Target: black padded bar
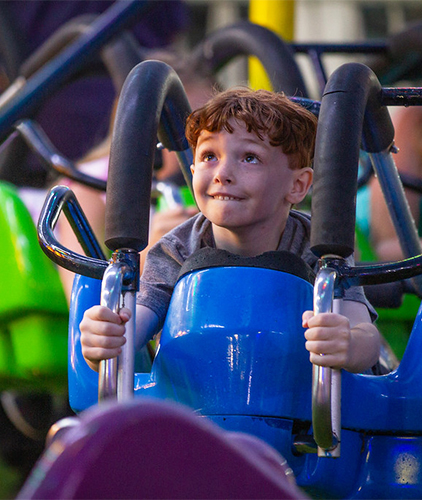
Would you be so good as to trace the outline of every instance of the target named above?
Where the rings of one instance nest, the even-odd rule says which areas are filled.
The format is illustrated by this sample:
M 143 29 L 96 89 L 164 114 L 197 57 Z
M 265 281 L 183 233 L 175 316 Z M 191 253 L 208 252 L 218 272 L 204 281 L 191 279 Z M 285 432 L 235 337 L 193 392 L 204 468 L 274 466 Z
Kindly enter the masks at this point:
M 391 145 L 394 137 L 394 131 L 388 111 L 380 105 L 381 87 L 379 81 L 371 69 L 361 63 L 349 63 L 341 66 L 334 72 L 328 81 L 322 98 L 316 140 L 312 205 L 311 249 L 318 256 L 333 254 L 345 258 L 354 252 L 356 195 L 360 145 L 369 152 L 382 152 Z
M 291 48 L 282 39 L 269 29 L 246 21 L 242 21 L 212 33 L 201 42 L 193 52 L 192 57 L 195 64 L 207 69 L 209 73 L 214 74 L 231 60 L 238 56 L 256 56 L 264 67 L 275 91 L 282 91 L 290 96 L 296 95 L 307 98 L 308 94 L 305 84 Z
M 186 138 L 180 136 L 180 130 L 184 129 L 185 120 L 190 108 L 182 83 L 173 69 L 165 63 L 157 61 L 144 61 L 133 68 L 123 86 L 117 109 L 115 126 L 112 139 L 107 190 L 105 244 L 113 251 L 124 248 L 140 251 L 146 247 L 148 242 L 149 218 L 152 174 L 157 134 L 161 141 L 172 142 L 173 147 L 187 148 Z

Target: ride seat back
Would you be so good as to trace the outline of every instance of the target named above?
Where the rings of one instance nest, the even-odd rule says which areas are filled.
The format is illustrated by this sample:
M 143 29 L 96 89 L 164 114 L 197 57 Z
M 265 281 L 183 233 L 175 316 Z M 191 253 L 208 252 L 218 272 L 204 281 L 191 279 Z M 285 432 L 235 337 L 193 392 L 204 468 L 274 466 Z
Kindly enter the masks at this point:
M 9 388 L 14 385 L 33 387 L 65 388 L 67 368 L 67 339 L 68 307 L 58 272 L 53 263 L 43 253 L 38 243 L 35 225 L 28 210 L 19 196 L 16 188 L 6 183 L 0 183 L 0 230 L 2 237 L 3 268 L 0 277 L 1 298 L 0 303 L 0 385 Z
M 174 290 L 153 367 L 151 377 L 162 397 L 173 399 L 200 411 L 204 415 L 234 414 L 309 419 L 311 414 L 311 366 L 305 345 L 302 312 L 312 308 L 311 270 L 300 258 L 288 252 L 270 252 L 256 258 L 241 258 L 224 251 L 206 248 L 187 261 Z

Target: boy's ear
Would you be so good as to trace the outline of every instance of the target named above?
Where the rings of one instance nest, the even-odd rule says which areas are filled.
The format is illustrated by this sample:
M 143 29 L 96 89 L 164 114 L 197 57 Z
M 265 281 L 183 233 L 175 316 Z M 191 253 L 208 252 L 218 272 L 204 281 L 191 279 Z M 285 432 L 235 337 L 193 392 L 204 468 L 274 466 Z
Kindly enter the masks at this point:
M 311 167 L 306 167 L 294 171 L 294 178 L 292 188 L 290 192 L 287 197 L 287 201 L 288 201 L 293 205 L 300 203 L 304 199 L 310 188 L 312 184 L 313 176 L 313 171 Z
M 193 163 L 192 165 L 191 163 L 190 168 L 192 174 L 193 176 L 194 172 L 195 167 Z

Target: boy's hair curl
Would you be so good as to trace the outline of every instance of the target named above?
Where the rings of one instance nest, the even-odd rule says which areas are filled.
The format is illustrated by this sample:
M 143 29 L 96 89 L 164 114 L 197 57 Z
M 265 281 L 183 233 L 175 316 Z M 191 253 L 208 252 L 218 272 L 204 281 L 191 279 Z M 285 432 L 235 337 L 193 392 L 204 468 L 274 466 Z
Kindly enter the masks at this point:
M 192 112 L 187 119 L 186 128 L 186 136 L 189 143 L 195 152 L 200 133 L 204 130 L 211 132 L 219 132 L 223 130 L 232 133 L 233 129 L 229 122 L 233 119 L 244 123 L 248 132 L 254 132 L 262 141 L 266 135 L 272 146 L 281 146 L 283 152 L 289 156 L 289 166 L 294 169 L 311 166 L 314 153 L 317 119 L 315 115 L 300 105 L 293 102 L 282 93 L 271 92 L 266 90 L 252 90 L 248 88 L 236 88 L 219 92 L 203 106 Z

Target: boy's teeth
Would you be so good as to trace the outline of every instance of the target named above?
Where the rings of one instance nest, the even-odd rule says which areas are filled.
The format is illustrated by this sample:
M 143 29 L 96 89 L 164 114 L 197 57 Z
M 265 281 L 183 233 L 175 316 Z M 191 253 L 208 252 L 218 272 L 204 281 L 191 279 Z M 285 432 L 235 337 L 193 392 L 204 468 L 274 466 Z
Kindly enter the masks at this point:
M 234 197 L 226 196 L 215 196 L 214 198 L 222 201 L 235 200 L 235 198 Z

